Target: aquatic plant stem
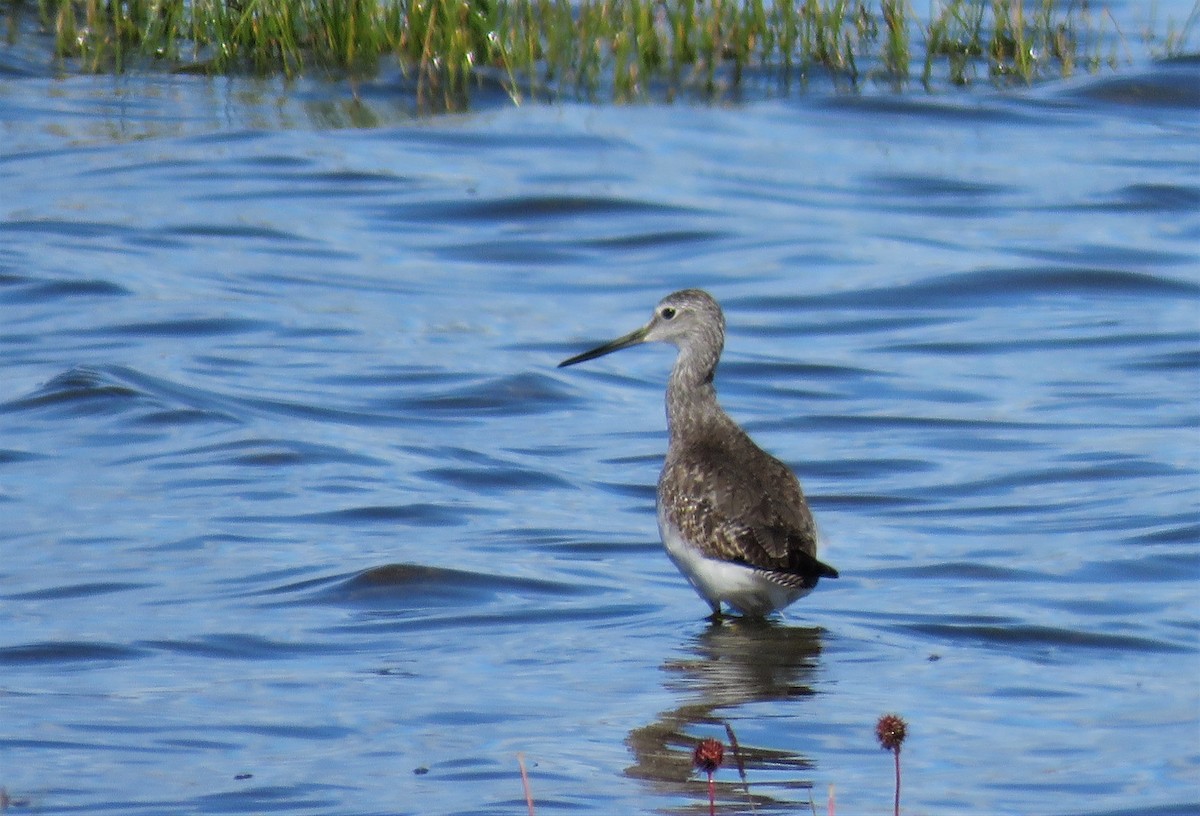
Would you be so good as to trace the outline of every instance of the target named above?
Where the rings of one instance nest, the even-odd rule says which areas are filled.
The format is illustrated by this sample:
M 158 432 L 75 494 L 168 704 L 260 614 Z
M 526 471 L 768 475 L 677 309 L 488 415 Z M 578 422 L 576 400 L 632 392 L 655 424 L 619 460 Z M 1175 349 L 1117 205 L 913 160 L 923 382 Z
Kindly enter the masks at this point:
M 523 789 L 528 809 L 529 816 L 535 816 L 533 799 L 523 753 L 518 752 L 517 757 L 521 775 Z
M 751 795 L 744 762 L 741 754 L 740 747 L 732 726 L 726 721 L 724 725 L 735 760 L 748 804 L 752 814 L 756 812 L 754 801 Z
M 894 802 L 894 816 L 899 816 L 900 812 L 901 771 L 900 760 L 900 751 L 898 746 L 893 752 L 894 758 L 895 775 Z

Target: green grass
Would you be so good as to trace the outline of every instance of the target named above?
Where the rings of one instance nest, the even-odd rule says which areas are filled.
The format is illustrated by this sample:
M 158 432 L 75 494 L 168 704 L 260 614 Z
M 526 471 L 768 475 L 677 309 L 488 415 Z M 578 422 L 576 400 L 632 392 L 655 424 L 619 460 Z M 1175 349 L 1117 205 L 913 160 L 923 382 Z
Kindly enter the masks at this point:
M 976 82 L 1021 83 L 1119 64 L 1121 35 L 1109 15 L 1092 11 L 1084 0 L 1065 6 L 1050 0 L 933 0 L 927 21 L 919 20 L 907 0 L 517 0 L 3 0 L 10 43 L 15 36 L 45 36 L 60 70 L 92 72 L 163 70 L 223 74 L 237 73 L 366 77 L 386 63 L 399 65 L 415 82 L 420 96 L 431 104 L 454 107 L 465 104 L 474 85 L 483 80 L 499 82 L 517 102 L 530 94 L 624 101 L 692 95 L 711 98 L 741 91 L 750 81 L 785 87 L 823 73 L 846 85 L 880 81 L 902 88 L 917 75 L 925 87 Z M 1195 10 L 1181 28 L 1169 23 L 1161 55 L 1184 52 L 1197 20 Z M 37 32 L 20 20 L 35 19 Z

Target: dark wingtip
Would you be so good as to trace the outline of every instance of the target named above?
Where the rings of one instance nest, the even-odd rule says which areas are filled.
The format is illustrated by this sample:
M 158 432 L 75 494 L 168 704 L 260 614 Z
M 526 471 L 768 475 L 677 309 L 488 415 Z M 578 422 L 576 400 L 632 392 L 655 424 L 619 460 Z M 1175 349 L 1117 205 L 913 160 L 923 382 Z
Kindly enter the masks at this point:
M 818 579 L 821 578 L 838 578 L 839 574 L 838 570 L 831 566 L 819 560 L 813 555 L 802 551 L 798 572 L 807 576 Z

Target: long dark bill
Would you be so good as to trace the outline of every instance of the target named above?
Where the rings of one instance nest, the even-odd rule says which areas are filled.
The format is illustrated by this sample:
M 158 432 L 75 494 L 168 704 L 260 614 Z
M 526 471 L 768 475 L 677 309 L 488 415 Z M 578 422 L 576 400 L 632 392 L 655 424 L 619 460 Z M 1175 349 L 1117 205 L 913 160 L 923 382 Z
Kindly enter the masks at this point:
M 642 327 L 628 334 L 593 349 L 567 359 L 558 364 L 560 368 L 597 358 L 628 347 L 639 344 L 645 341 L 648 328 Z

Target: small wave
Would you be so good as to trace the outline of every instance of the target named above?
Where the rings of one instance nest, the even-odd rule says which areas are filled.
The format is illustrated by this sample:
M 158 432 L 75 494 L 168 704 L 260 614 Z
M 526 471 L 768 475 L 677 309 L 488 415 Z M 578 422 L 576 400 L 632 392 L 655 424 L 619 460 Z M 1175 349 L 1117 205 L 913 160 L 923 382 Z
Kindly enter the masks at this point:
M 1097 650 L 1140 653 L 1184 653 L 1192 651 L 1181 646 L 1160 640 L 1135 636 L 1082 631 L 1062 628 L 1032 625 L 995 626 L 930 623 L 909 623 L 896 628 L 952 642 L 964 642 L 999 647 L 1023 646 L 1069 650 Z
M 477 509 L 453 507 L 424 503 L 414 503 L 401 505 L 367 506 L 307 514 L 296 517 L 301 522 L 356 526 L 365 523 L 393 524 L 398 523 L 416 526 L 445 526 L 466 524 L 467 516 L 481 512 Z
M 874 287 L 812 295 L 774 297 L 773 307 L 777 309 L 804 310 L 825 307 L 889 310 L 921 308 L 958 308 L 975 305 L 984 306 L 1015 303 L 1034 297 L 1059 297 L 1102 296 L 1120 298 L 1158 298 L 1195 297 L 1200 295 L 1200 286 L 1193 282 L 1144 273 L 1102 268 L 1072 267 L 1022 267 L 987 269 L 928 278 L 909 284 L 886 287 Z
M 273 324 L 253 319 L 224 317 L 220 318 L 198 318 L 128 323 L 103 326 L 79 332 L 79 334 L 152 338 L 153 337 L 187 337 L 198 338 L 251 333 L 273 329 Z
M 1073 578 L 1078 581 L 1089 581 L 1101 584 L 1109 584 L 1117 581 L 1145 583 L 1158 582 L 1174 582 L 1193 584 L 1200 580 L 1200 552 L 1161 553 L 1152 551 L 1142 557 L 1092 563 L 1074 573 Z
M 112 377 L 137 386 L 168 407 L 180 405 L 207 413 L 214 419 L 240 423 L 250 416 L 258 414 L 280 415 L 320 421 L 340 422 L 355 425 L 369 425 L 386 424 L 393 421 L 393 417 L 281 399 L 226 394 L 206 388 L 199 388 L 162 377 L 151 375 L 125 366 L 110 366 L 105 369 Z
M 1105 78 L 1090 81 L 1082 87 L 1073 90 L 1067 95 L 1090 103 L 1099 102 L 1139 109 L 1154 108 L 1183 111 L 1192 113 L 1200 108 L 1200 84 L 1196 82 L 1197 62 L 1196 56 L 1158 61 L 1150 71 Z
M 578 595 L 585 590 L 577 586 L 541 579 L 526 578 L 408 563 L 397 563 L 367 569 L 329 583 L 329 579 L 309 580 L 272 590 L 272 594 L 319 589 L 307 597 L 311 601 L 342 604 L 379 603 L 411 610 L 443 605 L 459 606 L 469 603 L 476 604 L 489 601 L 500 595 L 517 595 L 525 597 L 566 597 Z
M 1056 466 L 1030 470 L 1012 471 L 988 478 L 941 485 L 937 488 L 940 495 L 946 497 L 958 496 L 963 497 L 1008 494 L 1014 490 L 1028 487 L 1070 484 L 1109 483 L 1117 480 L 1183 476 L 1177 469 L 1163 464 L 1136 457 L 1111 456 L 1108 460 L 1096 461 L 1064 462 Z
M 127 409 L 136 403 L 138 398 L 144 396 L 140 391 L 127 385 L 117 383 L 100 371 L 86 368 L 74 368 L 53 378 L 31 395 L 0 404 L 0 413 L 26 411 L 47 408 L 62 408 L 74 414 L 84 415 L 100 413 L 116 413 Z
M 335 808 L 341 803 L 345 788 L 336 785 L 309 782 L 286 785 L 254 785 L 242 790 L 199 795 L 193 800 L 180 801 L 171 809 L 177 812 L 220 813 L 316 813 Z M 338 739 L 344 737 L 348 729 L 327 728 L 274 728 L 269 735 L 285 739 Z M 244 730 L 228 727 L 223 730 Z
M 1017 188 L 1010 185 L 969 181 L 952 177 L 917 174 L 880 174 L 873 177 L 874 183 L 907 199 L 925 202 L 932 196 L 971 199 L 991 196 L 1015 191 Z
M 635 215 L 653 213 L 669 215 L 691 214 L 701 212 L 697 209 L 634 199 L 594 196 L 555 196 L 513 196 L 484 201 L 466 200 L 431 202 L 391 207 L 380 214 L 389 220 L 445 223 L 464 222 L 532 222 L 602 215 Z
M 259 239 L 270 242 L 316 243 L 297 234 L 276 229 L 235 224 L 191 224 L 163 229 L 162 234 L 170 236 L 193 237 L 207 237 L 227 239 Z
M 118 644 L 101 642 L 71 641 L 47 641 L 0 648 L 0 663 L 9 665 L 86 662 L 107 662 L 137 659 L 149 655 L 145 650 Z
M 1120 366 L 1123 370 L 1134 371 L 1200 372 L 1200 351 L 1192 349 L 1147 356 Z M 1185 340 L 1193 345 L 1200 346 L 1200 337 L 1191 335 Z
M 0 221 L 0 233 L 28 233 L 66 239 L 120 237 L 130 234 L 129 228 L 122 224 L 80 220 L 67 220 L 44 218 L 36 219 L 14 219 Z
M 1159 530 L 1134 536 L 1125 540 L 1129 543 L 1143 545 L 1176 544 L 1187 544 L 1192 545 L 1200 543 L 1200 524 L 1190 523 L 1185 523 L 1176 526 L 1172 526 Z
M 461 415 L 524 416 L 560 409 L 575 404 L 577 400 L 553 378 L 547 375 L 522 373 L 514 375 L 484 379 L 469 386 L 402 400 L 396 403 L 396 407 L 422 412 L 448 412 Z
M 220 633 L 184 640 L 155 640 L 143 641 L 139 645 L 161 651 L 223 660 L 227 659 L 248 660 L 295 658 L 317 653 L 328 654 L 337 650 L 326 641 L 319 645 L 294 642 L 286 642 L 258 636 L 239 633 Z
M 101 595 L 131 591 L 137 591 L 153 587 L 154 584 L 126 582 L 97 582 L 59 586 L 42 589 L 4 595 L 0 595 L 0 598 L 8 600 L 55 600 L 90 597 Z
M 436 251 L 438 257 L 451 261 L 477 262 L 487 264 L 550 265 L 579 263 L 581 256 L 572 243 L 546 238 L 524 238 L 520 239 L 497 239 L 480 242 L 464 242 L 457 240 L 441 245 Z
M 1195 212 L 1200 206 L 1200 188 L 1191 185 L 1175 184 L 1134 184 L 1124 186 L 1110 192 L 1102 200 L 1071 205 L 1056 205 L 1055 209 L 1067 209 L 1083 211 L 1140 212 L 1187 215 Z
M 40 455 L 24 451 L 8 449 L 0 449 L 0 465 L 12 463 L 31 461 L 42 457 Z
M 716 230 L 682 229 L 669 230 L 632 231 L 627 234 L 581 241 L 583 245 L 596 248 L 633 250 L 669 247 L 689 247 L 701 243 L 721 241 L 730 237 L 730 233 Z
M 422 471 L 415 475 L 427 477 L 444 484 L 470 490 L 486 489 L 491 490 L 541 490 L 570 486 L 570 482 L 545 472 L 533 469 L 507 465 L 502 467 L 480 468 L 435 468 Z
M 120 460 L 116 464 L 141 461 L 166 460 L 159 466 L 164 469 L 189 469 L 202 465 L 229 465 L 247 467 L 268 467 L 272 468 L 321 464 L 345 464 L 367 466 L 383 464 L 380 460 L 330 445 L 289 440 L 267 439 L 242 439 L 233 441 L 181 450 L 158 452 Z
M 870 577 L 874 576 L 909 579 L 951 580 L 949 581 L 1014 582 L 1045 581 L 1050 580 L 1046 575 L 1028 570 L 1020 570 L 973 562 L 947 562 L 935 564 L 864 571 L 857 572 L 857 577 Z
M 228 423 L 236 421 L 230 413 L 216 409 L 211 395 L 201 390 L 173 384 L 166 388 L 154 388 L 156 380 L 124 367 L 91 368 L 76 367 L 55 376 L 31 394 L 0 404 L 0 413 L 32 412 L 43 411 L 52 417 L 64 415 L 76 417 L 103 415 L 125 415 L 131 424 L 154 428 L 175 427 L 213 421 Z
M 978 98 L 966 99 L 955 97 L 934 98 L 918 95 L 862 95 L 841 94 L 810 100 L 813 106 L 838 111 L 850 111 L 870 116 L 886 116 L 911 117 L 923 121 L 953 123 L 1010 125 L 1021 120 L 1044 123 L 1045 115 L 1039 120 L 1034 112 L 1025 113 L 1009 105 L 994 104 Z
M 6 281 L 0 300 L 4 302 L 39 303 L 49 303 L 66 299 L 119 297 L 132 294 L 130 289 L 105 280 L 85 279 L 71 280 L 67 279 L 51 280 L 19 277 L 15 280 Z

